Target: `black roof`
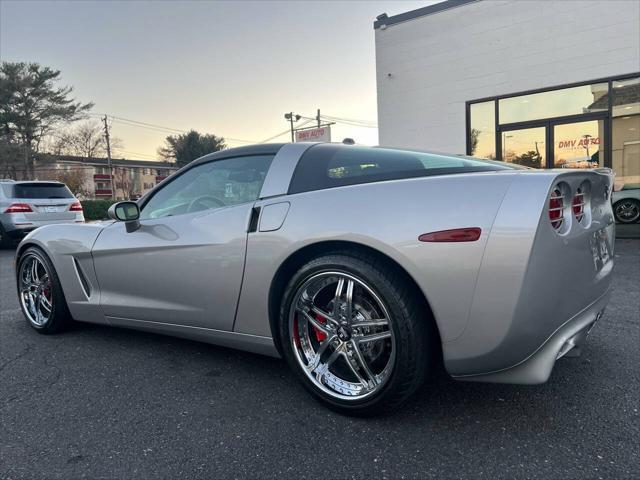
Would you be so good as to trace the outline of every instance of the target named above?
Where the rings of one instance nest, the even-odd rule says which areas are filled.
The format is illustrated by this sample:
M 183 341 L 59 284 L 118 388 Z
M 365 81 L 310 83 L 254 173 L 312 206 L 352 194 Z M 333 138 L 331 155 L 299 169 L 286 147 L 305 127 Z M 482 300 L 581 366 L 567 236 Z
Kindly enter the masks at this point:
M 384 25 L 388 26 L 414 19 L 420 17 L 433 14 L 442 11 L 479 1 L 481 0 L 446 0 L 439 3 L 431 5 L 414 10 L 389 17 L 379 16 L 374 23 L 374 29 L 378 29 Z

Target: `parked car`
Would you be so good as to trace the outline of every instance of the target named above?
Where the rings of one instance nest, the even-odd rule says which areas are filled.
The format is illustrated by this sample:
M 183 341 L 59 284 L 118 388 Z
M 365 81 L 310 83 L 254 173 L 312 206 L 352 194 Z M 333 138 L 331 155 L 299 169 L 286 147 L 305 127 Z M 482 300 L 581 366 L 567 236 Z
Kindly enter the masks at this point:
M 626 224 L 637 223 L 640 221 L 640 184 L 625 184 L 619 191 L 614 191 L 612 197 L 614 214 L 617 222 Z
M 13 240 L 21 239 L 30 232 L 39 227 L 44 225 L 66 223 L 84 223 L 83 209 L 79 201 L 63 183 L 47 181 L 24 181 L 0 180 L 0 246 L 8 246 Z
M 63 329 L 72 319 L 174 335 L 284 358 L 303 385 L 326 405 L 347 413 L 372 414 L 396 408 L 412 394 L 441 359 L 450 376 L 459 380 L 529 384 L 545 382 L 559 357 L 578 354 L 589 332 L 602 315 L 609 298 L 613 258 L 614 222 L 610 199 L 612 176 L 610 169 L 541 171 L 467 157 L 348 145 L 299 143 L 280 145 L 259 145 L 221 151 L 196 160 L 156 187 L 139 202 L 120 202 L 110 207 L 111 221 L 98 224 L 46 226 L 24 238 L 16 254 L 18 295 L 25 318 L 36 331 L 47 334 Z

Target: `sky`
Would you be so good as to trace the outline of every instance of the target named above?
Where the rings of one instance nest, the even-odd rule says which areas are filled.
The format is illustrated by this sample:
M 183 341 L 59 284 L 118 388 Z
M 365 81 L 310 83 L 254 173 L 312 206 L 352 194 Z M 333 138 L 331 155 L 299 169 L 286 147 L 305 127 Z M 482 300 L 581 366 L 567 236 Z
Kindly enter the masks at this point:
M 104 114 L 177 130 L 193 129 L 226 137 L 230 146 L 260 142 L 288 129 L 283 113 L 290 111 L 313 118 L 318 107 L 324 115 L 377 123 L 374 32 L 373 21 L 380 13 L 397 14 L 438 2 L 432 0 L 414 1 L 196 1 L 32 1 L 0 0 L 0 60 L 36 62 L 62 71 L 61 84 L 73 86 L 76 100 L 95 103 L 93 114 Z M 139 159 L 157 159 L 157 149 L 171 131 L 134 126 L 124 120 L 113 119 L 110 133 L 123 141 L 120 156 Z M 338 124 L 333 127 L 332 141 L 350 137 L 363 144 L 378 144 L 377 128 Z M 272 141 L 289 141 L 290 137 L 284 134 Z

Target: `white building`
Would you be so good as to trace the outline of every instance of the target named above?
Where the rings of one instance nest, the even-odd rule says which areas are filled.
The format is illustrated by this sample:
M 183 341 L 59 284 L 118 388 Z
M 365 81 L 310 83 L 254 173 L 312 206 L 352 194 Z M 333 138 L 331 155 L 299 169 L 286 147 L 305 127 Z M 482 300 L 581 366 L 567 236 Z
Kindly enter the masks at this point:
M 455 153 L 464 153 L 545 168 L 608 166 L 616 171 L 618 186 L 640 186 L 640 0 L 449 0 L 391 17 L 382 14 L 374 24 L 377 66 L 379 132 L 381 145 L 416 148 Z

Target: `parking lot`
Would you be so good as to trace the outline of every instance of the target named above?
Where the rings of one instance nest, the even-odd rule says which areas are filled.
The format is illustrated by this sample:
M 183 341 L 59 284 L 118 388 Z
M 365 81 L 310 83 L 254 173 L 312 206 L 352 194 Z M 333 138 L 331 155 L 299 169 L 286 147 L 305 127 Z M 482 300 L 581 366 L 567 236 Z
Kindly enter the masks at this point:
M 0 250 L 0 478 L 214 478 L 636 478 L 640 477 L 639 356 L 640 240 L 618 240 L 614 296 L 603 320 L 595 329 L 581 358 L 561 359 L 548 383 L 539 387 L 459 383 L 440 373 L 400 412 L 383 418 L 357 419 L 340 416 L 317 404 L 297 383 L 280 360 L 153 334 L 83 324 L 64 334 L 41 337 L 27 326 L 18 308 L 13 277 L 13 250 Z

